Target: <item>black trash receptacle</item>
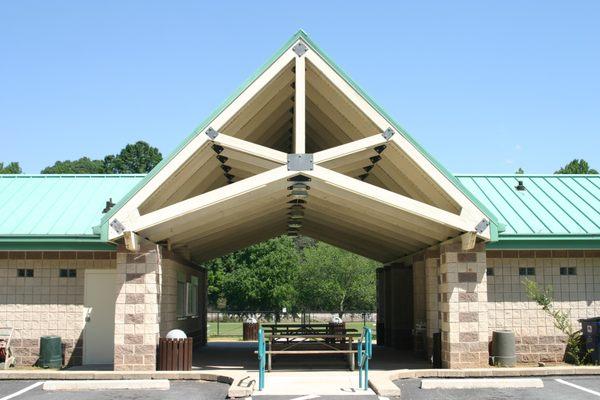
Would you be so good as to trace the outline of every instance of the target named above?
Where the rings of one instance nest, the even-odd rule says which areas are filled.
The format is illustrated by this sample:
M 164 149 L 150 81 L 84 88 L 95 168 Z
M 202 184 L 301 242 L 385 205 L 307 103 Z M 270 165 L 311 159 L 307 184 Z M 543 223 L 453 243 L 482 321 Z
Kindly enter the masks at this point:
M 582 334 L 585 341 L 585 347 L 587 351 L 592 350 L 590 354 L 590 361 L 595 364 L 600 364 L 600 317 L 595 318 L 581 319 L 579 321 L 582 325 Z

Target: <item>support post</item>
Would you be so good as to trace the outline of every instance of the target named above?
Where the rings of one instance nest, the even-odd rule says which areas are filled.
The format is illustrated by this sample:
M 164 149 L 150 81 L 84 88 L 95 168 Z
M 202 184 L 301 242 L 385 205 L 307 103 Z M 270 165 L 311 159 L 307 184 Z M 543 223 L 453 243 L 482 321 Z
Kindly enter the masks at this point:
M 306 88 L 306 69 L 305 58 L 300 52 L 295 59 L 295 79 L 294 120 L 294 136 L 293 141 L 294 145 L 293 152 L 298 154 L 306 152 L 305 145 L 305 106 L 306 102 L 305 98 Z
M 473 249 L 466 252 L 462 250 L 462 244 L 460 240 L 441 245 L 440 254 L 440 309 L 442 316 L 441 326 L 442 356 L 442 364 L 444 368 L 471 368 L 484 367 L 488 365 L 488 327 L 487 302 L 486 256 L 484 243 L 477 243 Z
M 117 253 L 117 296 L 115 309 L 114 362 L 114 371 L 154 371 L 156 367 L 156 351 L 158 343 L 159 329 L 159 288 L 161 284 L 161 259 L 159 246 L 137 236 L 136 241 L 140 247 L 134 252 L 130 252 L 123 246 L 119 246 Z

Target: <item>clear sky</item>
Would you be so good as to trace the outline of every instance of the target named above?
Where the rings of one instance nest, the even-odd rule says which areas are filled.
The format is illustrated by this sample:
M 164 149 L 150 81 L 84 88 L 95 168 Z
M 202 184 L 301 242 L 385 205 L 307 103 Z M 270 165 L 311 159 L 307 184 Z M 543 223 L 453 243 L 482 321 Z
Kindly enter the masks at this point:
M 574 158 L 586 158 L 595 169 L 600 167 L 600 1 L 414 1 L 410 2 L 348 1 L 209 1 L 20 1 L 4 2 L 0 8 L 0 161 L 19 161 L 26 173 L 35 173 L 59 159 L 96 158 L 119 151 L 125 144 L 142 139 L 156 146 L 166 155 L 230 94 L 300 28 L 304 29 L 347 73 L 432 154 L 455 173 L 513 173 L 519 166 L 531 173 L 550 173 Z

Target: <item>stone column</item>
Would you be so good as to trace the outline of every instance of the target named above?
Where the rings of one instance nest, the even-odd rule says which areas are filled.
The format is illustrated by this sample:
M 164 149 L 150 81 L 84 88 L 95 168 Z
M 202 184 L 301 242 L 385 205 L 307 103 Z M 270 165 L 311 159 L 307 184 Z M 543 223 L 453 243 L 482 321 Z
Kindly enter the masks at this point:
M 114 367 L 115 371 L 150 371 L 156 369 L 156 358 L 159 330 L 159 293 L 161 274 L 161 261 L 160 246 L 140 238 L 140 249 L 136 252 L 130 252 L 120 246 L 117 253 L 117 296 L 115 312 L 115 332 Z
M 441 283 L 439 287 L 441 296 L 440 309 L 442 316 L 441 328 L 442 334 L 442 363 L 444 368 L 463 368 L 484 367 L 488 365 L 488 326 L 487 303 L 486 256 L 483 242 L 476 244 L 474 249 L 467 251 L 462 251 L 460 241 L 441 245 L 440 254 L 440 269 Z
M 433 334 L 439 331 L 440 319 L 438 302 L 439 290 L 439 268 L 440 258 L 439 248 L 426 250 L 424 254 L 425 274 L 425 288 L 426 293 L 425 297 L 427 334 L 427 344 L 426 342 L 428 356 L 432 356 L 433 346 Z

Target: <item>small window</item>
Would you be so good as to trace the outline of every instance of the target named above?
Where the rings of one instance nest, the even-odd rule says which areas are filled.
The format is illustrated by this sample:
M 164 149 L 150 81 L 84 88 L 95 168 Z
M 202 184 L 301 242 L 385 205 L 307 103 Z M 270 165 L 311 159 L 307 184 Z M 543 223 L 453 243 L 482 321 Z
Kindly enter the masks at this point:
M 576 268 L 577 267 L 561 267 L 560 270 L 560 275 L 577 275 Z
M 185 274 L 181 273 L 178 273 L 177 288 L 177 299 L 176 308 L 177 316 L 181 318 L 186 316 L 186 311 L 187 295 L 186 291 L 187 287 L 186 278 Z
M 490 267 L 487 267 L 486 272 L 488 276 L 494 276 L 494 268 Z
M 64 278 L 74 278 L 77 276 L 76 269 L 60 269 L 59 273 L 59 277 Z
M 34 270 L 32 269 L 18 269 L 17 272 L 17 276 L 20 277 L 33 277 L 34 275 Z
M 522 276 L 535 276 L 535 268 L 531 267 L 526 267 L 528 268 L 519 268 L 519 275 Z

